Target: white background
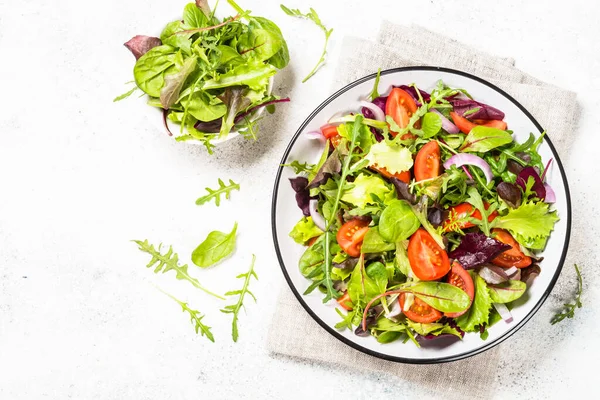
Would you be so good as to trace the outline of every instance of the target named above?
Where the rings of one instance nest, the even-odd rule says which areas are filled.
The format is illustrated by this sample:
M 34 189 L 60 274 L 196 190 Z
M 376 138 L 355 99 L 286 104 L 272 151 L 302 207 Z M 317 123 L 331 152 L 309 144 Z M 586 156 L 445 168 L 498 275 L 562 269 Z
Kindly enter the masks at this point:
M 555 291 L 532 321 L 505 344 L 495 384 L 496 399 L 584 395 L 597 375 L 588 366 L 598 352 L 597 271 L 600 243 L 598 228 L 598 176 L 600 63 L 598 5 L 588 1 L 545 1 L 481 2 L 467 1 L 288 1 L 287 6 L 316 9 L 327 26 L 334 28 L 328 65 L 306 84 L 299 83 L 320 55 L 323 34 L 309 22 L 288 18 L 273 1 L 240 1 L 241 5 L 280 24 L 289 43 L 293 63 L 276 78 L 275 92 L 293 99 L 264 121 L 258 143 L 235 140 L 223 146 L 210 158 L 201 147 L 175 143 L 162 132 L 158 115 L 136 97 L 114 104 L 111 99 L 127 90 L 134 59 L 121 44 L 136 34 L 158 34 L 165 23 L 178 17 L 186 1 L 76 1 L 28 2 L 0 0 L 0 183 L 0 399 L 184 399 L 333 398 L 427 398 L 432 395 L 414 384 L 390 379 L 388 375 L 347 371 L 309 362 L 270 356 L 265 349 L 266 336 L 278 291 L 284 283 L 273 249 L 270 227 L 270 200 L 277 164 L 296 127 L 329 93 L 336 57 L 343 35 L 351 34 L 374 39 L 383 18 L 399 23 L 417 23 L 488 52 L 516 58 L 518 67 L 543 80 L 578 93 L 582 114 L 570 156 L 563 159 L 570 182 L 574 206 L 582 216 L 579 226 L 589 247 L 573 256 L 582 266 L 585 282 L 584 306 L 574 318 L 553 327 L 547 322 L 556 307 L 569 299 L 569 290 Z M 173 245 L 183 261 L 211 230 L 229 231 L 236 220 L 240 223 L 236 254 L 218 267 L 202 271 L 190 265 L 191 272 L 205 285 L 221 293 L 241 286 L 235 276 L 247 269 L 253 252 L 260 281 L 251 283 L 259 303 L 247 303 L 247 313 L 241 316 L 239 342 L 230 342 L 231 317 L 218 311 L 223 305 L 169 274 L 156 276 L 144 267 L 148 259 L 130 240 L 141 239 Z M 158 285 L 205 313 L 217 340 L 215 345 L 194 333 L 185 313 L 151 285 Z M 243 188 L 220 206 L 195 207 L 194 200 L 221 177 L 240 182 Z M 567 264 L 557 287 L 574 288 L 574 272 Z

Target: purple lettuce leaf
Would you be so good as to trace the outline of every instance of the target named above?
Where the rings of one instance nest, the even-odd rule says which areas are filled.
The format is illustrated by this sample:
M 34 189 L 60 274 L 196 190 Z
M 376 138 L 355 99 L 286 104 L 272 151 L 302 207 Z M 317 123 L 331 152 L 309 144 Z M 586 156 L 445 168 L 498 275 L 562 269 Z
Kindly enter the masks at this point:
M 131 39 L 123 45 L 130 50 L 137 60 L 146 53 L 153 48 L 162 45 L 160 38 L 141 35 L 136 35 Z
M 529 179 L 529 177 L 534 177 L 535 182 L 532 188 L 536 195 L 540 200 L 544 200 L 546 196 L 546 190 L 543 183 L 541 178 L 537 172 L 534 167 L 529 166 L 524 168 L 519 174 L 515 182 L 524 190 L 526 190 L 526 186 Z
M 455 112 L 461 116 L 470 119 L 499 120 L 503 120 L 505 116 L 503 112 L 491 106 L 469 99 L 463 99 L 455 98 L 449 100 L 453 106 Z M 473 112 L 467 112 L 471 110 L 477 110 Z
M 332 175 L 341 173 L 342 165 L 337 150 L 334 150 L 329 156 L 310 183 L 307 185 L 307 189 L 311 189 L 316 188 L 327 182 L 327 181 Z
M 482 233 L 477 232 L 475 233 L 467 233 L 463 238 L 459 246 L 449 254 L 449 257 L 455 259 L 462 265 L 464 269 L 472 269 L 488 262 L 492 260 L 503 252 L 509 250 L 511 246 L 489 237 Z
M 310 197 L 309 189 L 307 188 L 308 182 L 308 178 L 299 176 L 295 178 L 290 178 L 290 181 L 292 188 L 296 193 L 295 197 L 298 206 L 302 211 L 304 216 L 310 216 L 309 203 L 311 198 Z
M 370 127 L 370 130 L 377 141 L 378 142 L 380 142 L 384 140 L 384 136 L 377 129 L 373 127 Z M 361 111 L 364 117 L 370 119 L 375 119 L 375 115 L 374 114 L 369 108 L 363 107 Z

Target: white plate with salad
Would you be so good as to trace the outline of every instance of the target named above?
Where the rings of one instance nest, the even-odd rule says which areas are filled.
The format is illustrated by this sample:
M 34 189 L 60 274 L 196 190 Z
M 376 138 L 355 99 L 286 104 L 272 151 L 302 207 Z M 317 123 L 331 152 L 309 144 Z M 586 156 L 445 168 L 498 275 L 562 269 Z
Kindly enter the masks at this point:
M 354 349 L 388 360 L 409 363 L 432 363 L 453 361 L 477 354 L 498 345 L 525 324 L 543 304 L 560 274 L 569 242 L 571 213 L 569 192 L 565 173 L 547 133 L 524 107 L 502 90 L 480 78 L 455 70 L 433 67 L 411 67 L 388 70 L 362 78 L 329 97 L 302 124 L 284 154 L 275 183 L 272 210 L 272 225 L 276 252 L 286 280 L 303 308 L 328 332 Z

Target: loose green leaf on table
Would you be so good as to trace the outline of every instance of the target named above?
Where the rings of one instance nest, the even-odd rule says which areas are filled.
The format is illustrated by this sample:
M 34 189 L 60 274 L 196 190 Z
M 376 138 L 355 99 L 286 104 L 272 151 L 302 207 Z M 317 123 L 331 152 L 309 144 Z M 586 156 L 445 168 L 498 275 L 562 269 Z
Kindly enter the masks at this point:
M 218 182 L 220 187 L 216 189 L 206 188 L 205 189 L 208 193 L 208 194 L 197 199 L 196 202 L 197 205 L 202 205 L 214 199 L 216 206 L 220 206 L 221 199 L 221 195 L 224 194 L 226 199 L 229 199 L 232 191 L 235 190 L 240 190 L 240 185 L 229 178 L 229 183 L 227 186 L 219 177 Z
M 225 300 L 222 296 L 216 294 L 203 287 L 197 279 L 189 275 L 187 263 L 180 267 L 179 263 L 178 254 L 174 252 L 172 246 L 170 246 L 168 251 L 162 255 L 161 250 L 161 245 L 159 245 L 157 249 L 146 240 L 145 241 L 133 240 L 139 247 L 140 251 L 150 254 L 152 257 L 150 261 L 147 265 L 148 268 L 154 267 L 154 273 L 158 274 L 160 272 L 165 273 L 172 270 L 176 272 L 176 279 L 181 280 L 185 280 L 204 292 L 220 299 Z
M 209 233 L 207 237 L 192 253 L 192 260 L 194 264 L 202 268 L 205 268 L 214 265 L 231 254 L 235 248 L 237 228 L 237 221 L 230 233 L 225 233 L 218 231 L 213 231 Z
M 581 273 L 578 266 L 575 263 L 574 265 L 577 275 L 577 280 L 578 284 L 575 298 L 573 303 L 564 303 L 564 309 L 559 312 L 552 318 L 551 323 L 553 325 L 564 320 L 566 318 L 573 318 L 576 308 L 581 308 L 582 306 L 581 298 L 583 289 L 583 282 Z
M 328 29 L 324 26 L 317 13 L 312 7 L 309 12 L 305 14 L 298 9 L 291 9 L 281 4 L 281 9 L 288 15 L 295 17 L 307 19 L 312 20 L 318 27 L 322 29 L 325 35 L 325 42 L 323 51 L 320 58 L 318 62 L 311 72 L 303 79 L 303 83 L 310 79 L 325 62 L 327 51 L 328 42 L 331 35 L 334 29 Z
M 306 163 L 308 162 L 301 163 L 297 160 L 293 160 L 291 163 L 287 164 L 283 164 L 280 166 L 284 167 L 288 167 L 293 169 L 296 174 L 305 173 L 313 173 L 314 169 L 315 169 L 315 165 L 311 164 Z
M 220 311 L 224 313 L 228 313 L 233 315 L 232 328 L 232 337 L 234 342 L 237 342 L 239 336 L 238 327 L 238 322 L 239 312 L 244 305 L 243 303 L 245 295 L 249 294 L 254 300 L 256 303 L 256 298 L 253 293 L 249 289 L 250 279 L 253 277 L 258 281 L 258 277 L 254 270 L 256 256 L 253 253 L 252 257 L 252 261 L 248 272 L 237 276 L 238 279 L 245 279 L 241 289 L 232 291 L 226 293 L 226 296 L 238 296 L 237 302 L 226 306 Z
M 158 289 L 179 304 L 182 308 L 182 312 L 187 312 L 190 316 L 190 320 L 194 326 L 196 334 L 200 333 L 202 336 L 206 336 L 210 341 L 215 342 L 214 337 L 211 331 L 211 327 L 208 326 L 201 321 L 205 316 L 198 311 L 191 308 L 185 303 L 179 300 L 172 295 L 166 292 L 161 289 Z

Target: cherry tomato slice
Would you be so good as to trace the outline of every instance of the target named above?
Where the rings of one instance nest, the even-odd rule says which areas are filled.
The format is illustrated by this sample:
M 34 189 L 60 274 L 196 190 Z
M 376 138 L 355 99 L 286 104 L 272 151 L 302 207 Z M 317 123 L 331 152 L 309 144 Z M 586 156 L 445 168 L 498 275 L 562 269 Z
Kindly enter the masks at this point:
M 512 246 L 512 248 L 502 253 L 494 259 L 492 261 L 493 264 L 507 268 L 514 266 L 518 268 L 524 268 L 532 264 L 532 259 L 520 251 L 520 247 L 517 241 L 507 231 L 496 228 L 492 230 L 492 237 L 506 244 Z
M 410 171 L 405 171 L 398 173 L 392 174 L 384 167 L 378 167 L 376 163 L 375 165 L 368 167 L 377 172 L 386 178 L 390 179 L 388 178 L 394 177 L 406 183 L 410 183 L 411 177 Z
M 418 181 L 435 178 L 440 175 L 440 167 L 441 161 L 439 144 L 435 141 L 430 141 L 418 151 L 415 161 L 414 170 L 415 179 Z
M 369 221 L 365 221 L 360 219 L 353 219 L 342 225 L 336 236 L 337 241 L 340 246 L 350 257 L 359 257 L 363 239 L 368 230 Z
M 337 147 L 342 139 L 338 132 L 337 127 L 338 126 L 330 125 L 325 125 L 320 128 L 322 133 L 325 138 L 329 140 L 334 147 Z
M 476 119 L 472 121 L 478 125 L 494 128 L 502 130 L 506 130 L 507 128 L 507 123 L 501 120 L 488 120 Z
M 468 294 L 470 298 L 471 303 L 473 302 L 475 289 L 473 281 L 469 273 L 456 261 L 453 261 L 451 272 L 447 276 L 446 281 L 451 284 L 459 288 Z M 453 313 L 445 313 L 444 315 L 450 318 L 455 318 L 460 316 L 466 313 L 469 308 L 461 312 Z
M 405 293 L 402 293 L 399 298 L 400 307 L 407 318 L 415 322 L 420 323 L 430 323 L 434 322 L 438 320 L 442 317 L 442 313 L 427 304 L 417 297 L 415 296 L 414 300 L 412 304 L 408 310 L 404 310 L 404 306 L 406 295 Z
M 450 264 L 446 251 L 440 247 L 426 230 L 420 228 L 410 237 L 408 248 L 408 256 L 412 271 L 421 280 L 431 281 L 439 279 L 446 275 L 450 270 Z
M 467 220 L 469 216 L 479 220 L 482 218 L 480 211 L 476 209 L 469 203 L 462 203 L 460 204 L 449 208 L 449 213 L 448 218 L 444 223 L 444 231 L 447 232 L 454 231 L 460 229 L 466 229 L 475 226 L 473 223 Z M 495 211 L 488 216 L 488 222 L 492 222 L 499 213 Z M 487 202 L 483 204 L 487 211 L 490 205 Z
M 450 115 L 454 123 L 460 130 L 462 132 L 466 134 L 469 134 L 472 129 L 476 126 L 478 126 L 476 124 L 463 117 L 459 116 L 456 112 L 450 112 Z
M 344 309 L 349 311 L 353 309 L 351 300 L 349 295 L 347 291 L 341 297 L 337 299 L 338 304 Z
M 399 88 L 394 88 L 391 92 L 387 99 L 385 113 L 393 119 L 400 128 L 405 128 L 408 124 L 411 117 L 417 110 L 417 106 L 411 95 L 407 92 Z M 398 133 L 392 131 L 391 134 L 395 137 Z

